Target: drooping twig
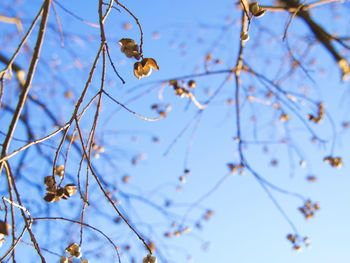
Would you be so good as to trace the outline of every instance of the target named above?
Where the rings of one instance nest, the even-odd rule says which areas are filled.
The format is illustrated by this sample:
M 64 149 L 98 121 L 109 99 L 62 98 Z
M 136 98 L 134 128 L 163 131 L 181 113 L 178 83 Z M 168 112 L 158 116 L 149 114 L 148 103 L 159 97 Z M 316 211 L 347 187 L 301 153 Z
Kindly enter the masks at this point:
M 143 33 L 141 25 L 138 19 L 127 7 L 120 3 L 121 2 L 117 0 L 113 0 L 117 3 L 116 4 L 120 6 L 133 17 L 139 28 L 140 34 L 140 57 L 143 58 Z
M 103 93 L 110 99 L 116 103 L 129 112 L 134 115 L 144 120 L 154 122 L 152 121 L 157 121 L 163 118 L 164 117 L 160 116 L 156 118 L 151 118 L 145 117 L 133 111 L 126 107 L 126 106 L 115 99 L 104 90 L 103 89 Z
M 147 250 L 148 250 L 151 255 L 152 253 L 152 252 L 150 248 L 143 238 L 140 235 L 135 229 L 136 228 L 132 227 L 128 221 L 116 206 L 115 202 L 111 199 L 106 191 L 102 185 L 93 168 L 87 154 L 84 144 L 82 136 L 77 119 L 75 118 L 77 128 L 82 147 L 85 157 L 86 160 L 90 170 L 94 177 L 99 187 L 109 202 L 117 213 L 128 226 L 142 242 Z
M 50 0 L 46 0 L 43 5 L 43 13 L 41 21 L 38 35 L 31 62 L 30 63 L 25 83 L 19 96 L 18 103 L 14 114 L 13 115 L 7 134 L 4 140 L 1 155 L 2 159 L 7 153 L 10 143 L 18 121 L 27 98 L 27 95 L 31 86 L 31 83 L 33 79 L 40 54 L 41 49 L 44 39 L 47 21 L 48 19 L 50 6 L 51 2 Z M 0 175 L 2 169 L 0 167 Z M 2 163 L 1 166 L 2 168 Z
M 97 232 L 107 239 L 107 240 L 114 248 L 117 254 L 118 259 L 120 263 L 121 263 L 121 261 L 118 247 L 117 246 L 105 233 L 98 229 L 86 223 L 84 223 L 70 219 L 62 217 L 35 217 L 37 218 L 32 218 L 33 223 L 35 221 L 54 220 L 61 220 L 77 224 L 83 226 L 87 227 Z
M 85 20 L 82 18 L 78 16 L 66 8 L 61 4 L 57 1 L 59 0 L 54 0 L 55 4 L 57 4 L 60 8 L 73 17 L 78 20 L 84 23 L 93 27 L 98 28 L 99 26 L 95 24 Z

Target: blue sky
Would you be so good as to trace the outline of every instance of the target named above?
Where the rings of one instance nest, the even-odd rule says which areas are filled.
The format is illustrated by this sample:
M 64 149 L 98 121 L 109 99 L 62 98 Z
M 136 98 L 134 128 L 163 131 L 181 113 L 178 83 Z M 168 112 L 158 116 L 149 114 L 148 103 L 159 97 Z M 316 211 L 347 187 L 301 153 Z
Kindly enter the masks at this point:
M 157 241 L 160 252 L 171 262 L 186 262 L 189 254 L 194 262 L 321 262 L 348 262 L 350 258 L 348 238 L 350 234 L 349 192 L 350 180 L 348 176 L 349 134 L 340 124 L 348 119 L 348 83 L 341 84 L 337 67 L 324 48 L 317 45 L 305 56 L 305 64 L 316 61 L 316 66 L 310 66 L 311 81 L 301 69 L 294 77 L 280 83 L 287 92 L 302 92 L 302 86 L 309 89 L 309 98 L 316 103 L 323 100 L 336 128 L 334 150 L 331 143 L 310 143 L 311 135 L 295 114 L 282 104 L 282 108 L 291 115 L 291 121 L 286 124 L 278 120 L 279 112 L 266 102 L 264 84 L 258 79 L 246 74 L 242 76 L 242 90 L 259 100 L 242 103 L 242 134 L 247 141 L 276 141 L 288 137 L 292 142 L 292 149 L 280 144 L 268 145 L 268 153 L 264 153 L 265 143 L 248 144 L 244 151 L 248 162 L 259 174 L 275 185 L 320 203 L 321 208 L 311 220 L 306 221 L 298 210 L 302 203 L 299 199 L 271 190 L 271 192 L 297 228 L 300 235 L 310 237 L 312 247 L 297 253 L 285 237 L 292 229 L 254 177 L 250 174 L 229 176 L 222 185 L 190 213 L 189 220 L 183 225 L 192 227 L 208 208 L 214 210 L 214 217 L 203 223 L 203 229 L 168 239 L 160 237 L 170 226 L 169 220 L 142 202 L 121 203 L 139 230 Z M 118 184 L 127 193 L 140 194 L 161 205 L 165 195 L 175 203 L 171 211 L 180 214 L 186 212 L 188 206 L 210 190 L 228 172 L 227 163 L 239 161 L 235 139 L 236 129 L 234 105 L 225 104 L 225 100 L 234 98 L 234 81 L 227 82 L 208 108 L 204 110 L 198 123 L 192 120 L 199 110 L 188 99 L 175 96 L 171 87 L 159 81 L 203 72 L 205 57 L 208 52 L 223 63 L 211 66 L 210 70 L 228 69 L 234 66 L 238 50 L 240 29 L 239 24 L 240 12 L 232 1 L 166 1 L 152 0 L 147 2 L 133 1 L 123 3 L 139 18 L 144 34 L 144 56 L 156 59 L 161 69 L 138 81 L 132 71 L 135 60 L 127 59 L 120 51 L 119 38 L 131 38 L 138 42 L 140 37 L 136 23 L 126 12 L 113 10 L 106 23 L 106 31 L 111 53 L 120 74 L 127 82 L 123 85 L 108 66 L 107 91 L 117 100 L 124 103 L 135 112 L 148 117 L 158 117 L 149 107 L 156 103 L 172 105 L 167 117 L 157 122 L 147 122 L 128 113 L 106 98 L 101 111 L 101 120 L 96 135 L 107 151 L 93 162 L 100 171 Z M 73 107 L 72 101 L 67 102 L 61 97 L 68 89 L 77 95 L 81 90 L 98 47 L 99 31 L 73 18 L 56 5 L 64 35 L 65 47 L 59 47 L 60 37 L 56 30 L 47 30 L 48 39 L 42 53 L 48 66 L 39 67 L 32 92 L 41 98 L 49 100 L 53 91 L 58 97 L 50 107 L 64 120 L 69 117 Z M 286 45 L 282 39 L 288 15 L 268 12 L 262 19 L 253 20 L 250 31 L 251 38 L 246 44 L 245 61 L 258 72 L 271 79 L 288 71 L 290 67 L 279 68 L 285 63 Z M 197 83 L 194 96 L 203 104 L 226 78 L 225 74 L 194 78 Z M 62 1 L 58 1 L 72 12 L 90 22 L 97 23 L 97 3 L 93 1 Z M 308 31 L 302 23 L 295 18 L 288 32 L 290 44 L 301 49 L 306 46 Z M 333 137 L 331 123 L 326 118 L 322 124 L 309 126 L 321 137 L 330 141 Z M 300 99 L 296 108 L 303 119 L 315 108 L 307 100 Z M 339 170 L 322 161 L 329 154 L 343 157 L 344 166 Z M 33 1 L 30 7 L 25 2 L 19 6 L 25 9 L 23 16 L 28 19 L 37 11 L 41 1 Z M 345 15 L 338 8 L 328 12 L 326 7 L 313 11 L 314 15 L 331 19 L 335 14 Z M 132 242 L 138 250 L 134 253 L 142 258 L 143 252 L 134 236 L 123 229 L 127 236 L 115 237 Z M 101 72 L 99 68 L 88 95 L 91 96 L 98 91 Z M 341 18 L 336 29 L 340 33 L 349 34 L 349 27 Z M 147 158 L 139 160 L 138 166 L 132 166 L 129 160 L 143 152 Z M 73 177 L 79 156 L 72 154 L 70 165 Z M 192 170 L 182 185 L 178 179 L 186 168 Z M 93 223 L 108 231 L 108 220 L 101 219 Z M 121 185 L 121 176 L 129 174 L 132 179 L 128 185 Z M 309 175 L 315 175 L 318 181 L 311 183 L 305 179 Z M 192 124 L 181 137 L 177 137 L 191 120 Z M 49 22 L 56 28 L 53 11 Z M 21 138 L 25 133 L 19 129 L 16 135 Z M 160 138 L 159 145 L 152 142 L 154 137 Z M 274 160 L 279 162 L 275 168 L 269 164 Z M 298 165 L 303 160 L 307 162 L 305 168 Z M 126 31 L 123 27 L 129 23 L 132 27 Z M 131 260 L 124 253 L 123 262 Z M 88 126 L 90 118 L 81 122 Z M 33 121 L 39 130 L 40 122 Z M 110 166 L 110 158 L 117 168 Z M 209 249 L 202 251 L 209 241 Z M 176 186 L 181 186 L 182 191 L 176 191 Z M 250 91 L 249 87 L 255 87 L 256 91 Z M 33 160 L 33 166 L 41 160 Z M 98 195 L 90 197 L 98 201 Z M 14 50 L 4 49 L 7 54 Z M 331 30 L 336 26 L 327 24 Z M 14 142 L 13 149 L 20 144 Z M 152 230 L 145 222 L 153 225 Z M 299 59 L 304 57 L 296 52 Z M 19 61 L 25 61 L 25 55 Z

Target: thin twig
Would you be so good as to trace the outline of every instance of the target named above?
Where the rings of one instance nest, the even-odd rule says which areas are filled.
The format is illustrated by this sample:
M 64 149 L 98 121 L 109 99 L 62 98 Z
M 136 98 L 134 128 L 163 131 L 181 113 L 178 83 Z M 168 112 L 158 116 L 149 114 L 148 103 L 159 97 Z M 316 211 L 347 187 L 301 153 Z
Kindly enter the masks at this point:
M 35 217 L 37 218 L 32 218 L 32 221 L 47 220 L 61 220 L 66 221 L 84 226 L 90 228 L 95 231 L 99 233 L 108 240 L 108 241 L 114 248 L 117 254 L 117 256 L 120 263 L 121 261 L 118 247 L 114 243 L 105 233 L 98 229 L 86 223 L 84 223 L 70 219 L 65 218 L 61 217 Z
M 37 64 L 39 59 L 41 49 L 44 39 L 46 26 L 48 18 L 51 1 L 50 0 L 46 0 L 43 5 L 43 15 L 41 21 L 36 43 L 32 57 L 29 67 L 25 83 L 23 87 L 19 96 L 18 103 L 14 113 L 10 124 L 8 130 L 7 135 L 4 140 L 1 155 L 2 159 L 7 153 L 11 140 L 23 108 L 25 104 L 27 97 L 36 69 Z M 0 167 L 0 175 L 2 169 Z
M 36 24 L 43 12 L 43 10 L 45 3 L 44 3 L 36 16 L 33 20 L 27 32 L 23 38 L 22 38 L 21 42 L 13 54 L 9 62 L 4 70 L 0 71 L 0 79 L 3 79 L 7 71 L 8 69 L 9 71 L 9 76 L 13 75 L 12 74 L 12 70 L 11 68 L 13 63 L 15 59 L 19 53 L 21 49 L 26 42 L 33 30 Z
M 77 128 L 82 147 L 85 157 L 86 160 L 90 170 L 94 177 L 98 185 L 110 204 L 111 204 L 114 209 L 117 213 L 128 226 L 142 242 L 147 250 L 152 254 L 152 252 L 148 245 L 145 241 L 136 230 L 132 227 L 128 221 L 119 210 L 116 206 L 115 203 L 110 197 L 102 185 L 93 168 L 87 154 L 84 144 L 82 136 L 77 119 L 75 118 Z
M 137 24 L 139 28 L 140 34 L 140 57 L 143 58 L 143 49 L 142 51 L 143 45 L 143 33 L 141 25 L 137 17 L 126 7 L 117 0 L 113 0 L 117 3 L 116 4 L 120 6 L 132 16 Z
M 104 90 L 103 89 L 103 93 L 110 99 L 119 105 L 130 113 L 144 120 L 154 122 L 152 121 L 157 121 L 163 118 L 164 117 L 160 116 L 156 118 L 150 118 L 142 116 L 139 114 L 133 111 L 128 108 L 123 104 L 119 102 L 110 95 Z
M 84 23 L 93 27 L 97 28 L 100 26 L 98 25 L 85 20 L 72 12 L 66 8 L 61 4 L 57 1 L 59 0 L 54 0 L 55 3 L 62 9 L 67 13 L 76 19 Z
M 64 47 L 64 43 L 62 30 L 59 18 L 55 7 L 54 2 L 52 2 L 52 7 L 55 14 L 56 21 L 58 26 L 58 30 L 60 35 L 61 43 L 61 47 Z

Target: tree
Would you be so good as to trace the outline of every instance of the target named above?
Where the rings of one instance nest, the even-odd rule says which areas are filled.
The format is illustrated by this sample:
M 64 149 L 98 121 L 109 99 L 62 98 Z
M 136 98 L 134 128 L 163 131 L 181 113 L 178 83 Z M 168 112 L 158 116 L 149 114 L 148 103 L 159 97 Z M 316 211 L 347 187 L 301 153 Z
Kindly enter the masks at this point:
M 297 178 L 306 173 L 298 167 L 307 165 L 306 182 L 314 182 L 317 178 L 306 159 L 321 167 L 322 159 L 333 168 L 341 168 L 344 159 L 338 153 L 339 128 L 346 130 L 349 123 L 328 111 L 328 105 L 334 103 L 331 96 L 322 97 L 322 92 L 329 89 L 321 73 L 332 75 L 336 70 L 338 81 L 346 81 L 350 73 L 347 57 L 349 48 L 349 27 L 341 18 L 346 17 L 350 4 L 332 0 L 308 2 L 282 0 L 275 3 L 242 1 L 225 3 L 230 9 L 225 19 L 216 23 L 213 11 L 222 11 L 221 3 L 214 9 L 211 3 L 187 3 L 184 11 L 203 12 L 203 20 L 188 30 L 179 23 L 174 30 L 169 26 L 163 29 L 160 22 L 167 17 L 159 3 L 125 4 L 118 1 L 73 4 L 46 0 L 40 6 L 26 1 L 3 1 L 0 19 L 2 31 L 0 58 L 3 68 L 0 73 L 1 133 L 1 186 L 3 205 L 1 227 L 3 251 L 0 261 L 22 261 L 22 251 L 28 252 L 35 262 L 79 262 L 95 261 L 142 262 L 173 262 L 191 255 L 184 244 L 182 252 L 173 257 L 170 250 L 178 248 L 178 242 L 174 237 L 187 235 L 191 230 L 194 237 L 213 218 L 216 207 L 207 207 L 207 202 L 236 175 L 237 180 L 255 180 L 289 226 L 281 236 L 285 235 L 292 248 L 297 251 L 310 245 L 307 235 L 299 232 L 289 210 L 297 206 L 304 219 L 311 219 L 319 212 L 320 204 L 291 186 L 289 176 Z M 156 144 L 164 140 L 164 158 L 156 160 Z M 187 186 L 196 196 L 186 201 L 187 195 L 174 195 L 173 190 L 186 192 Z M 147 152 L 154 164 L 149 169 L 143 162 Z M 197 177 L 198 186 L 185 182 Z M 166 170 L 167 165 L 178 167 L 176 171 Z M 205 250 L 209 243 L 199 241 Z M 171 14 L 177 15 L 175 2 Z M 275 173 L 282 173 L 281 178 L 274 178 Z M 286 195 L 292 204 L 285 204 Z M 171 46 L 179 47 L 172 52 Z

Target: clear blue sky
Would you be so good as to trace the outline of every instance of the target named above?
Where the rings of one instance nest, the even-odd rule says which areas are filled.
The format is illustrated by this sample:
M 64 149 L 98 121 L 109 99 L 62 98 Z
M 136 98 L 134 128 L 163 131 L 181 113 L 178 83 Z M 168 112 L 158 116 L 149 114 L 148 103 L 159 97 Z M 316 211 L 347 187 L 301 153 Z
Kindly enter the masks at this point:
M 131 38 L 139 43 L 139 32 L 134 20 L 124 11 L 113 11 L 106 24 L 106 31 L 112 56 L 115 60 L 119 72 L 126 81 L 125 85 L 121 84 L 110 68 L 107 76 L 108 92 L 123 103 L 137 96 L 143 96 L 126 105 L 141 115 L 156 117 L 150 106 L 158 102 L 161 94 L 164 103 L 173 106 L 166 119 L 155 122 L 146 122 L 125 111 L 114 112 L 119 108 L 106 98 L 97 135 L 105 143 L 106 153 L 111 158 L 117 160 L 118 169 L 106 166 L 107 162 L 96 160 L 96 166 L 108 176 L 130 174 L 132 182 L 124 188 L 125 192 L 142 193 L 159 205 L 166 194 L 175 204 L 173 211 L 180 214 L 186 211 L 186 207 L 208 192 L 228 171 L 226 163 L 238 161 L 237 144 L 233 139 L 236 133 L 234 106 L 225 104 L 227 98 L 234 98 L 234 81 L 228 82 L 202 115 L 197 129 L 192 134 L 196 121 L 173 146 L 167 151 L 182 130 L 193 118 L 198 109 L 185 98 L 176 97 L 169 85 L 160 85 L 154 82 L 204 71 L 205 55 L 209 52 L 223 63 L 210 69 L 217 70 L 230 68 L 234 65 L 238 50 L 240 12 L 232 1 L 167 1 L 151 0 L 146 2 L 132 1 L 123 3 L 137 16 L 142 26 L 144 35 L 143 56 L 156 59 L 160 68 L 159 72 L 154 71 L 150 77 L 137 80 L 132 71 L 134 60 L 126 58 L 119 50 L 118 39 Z M 292 156 L 285 145 L 272 144 L 267 155 L 263 151 L 265 144 L 253 144 L 244 149 L 250 165 L 260 174 L 272 183 L 291 192 L 295 192 L 320 203 L 321 208 L 312 220 L 306 221 L 297 208 L 303 204 L 299 199 L 276 191 L 271 192 L 297 228 L 300 235 L 310 237 L 312 247 L 297 253 L 285 237 L 293 230 L 262 188 L 250 173 L 228 177 L 222 185 L 189 214 L 189 220 L 184 224 L 192 227 L 206 209 L 212 209 L 215 215 L 203 225 L 203 230 L 195 230 L 180 237 L 160 238 L 159 249 L 170 262 L 185 262 L 189 253 L 195 262 L 259 262 L 264 263 L 349 262 L 350 213 L 348 204 L 350 200 L 349 185 L 349 132 L 341 127 L 341 123 L 348 120 L 349 84 L 340 82 L 338 68 L 323 47 L 316 47 L 308 54 L 307 61 L 314 57 L 317 64 L 311 71 L 312 81 L 300 70 L 297 77 L 283 83 L 283 87 L 290 92 L 300 92 L 300 87 L 309 87 L 312 101 L 324 101 L 328 112 L 333 118 L 336 130 L 336 139 L 333 153 L 330 142 L 324 145 L 310 143 L 311 135 L 294 114 L 286 108 L 292 119 L 287 125 L 291 134 L 285 134 L 284 125 L 279 122 L 276 114 L 266 102 L 261 82 L 249 76 L 243 76 L 243 87 L 256 86 L 257 90 L 253 95 L 265 101 L 248 102 L 242 108 L 242 125 L 243 137 L 249 141 L 253 140 L 257 129 L 259 139 L 273 141 L 288 137 L 293 140 Z M 49 45 L 44 48 L 43 55 L 53 60 L 57 55 L 63 76 L 69 83 L 56 93 L 71 89 L 78 95 L 98 46 L 98 30 L 84 24 L 68 15 L 56 5 L 63 32 L 78 34 L 79 38 L 64 36 L 65 48 L 72 48 L 85 67 L 80 70 L 74 69 L 70 53 L 57 46 L 60 40 L 58 32 L 48 31 Z M 286 53 L 286 46 L 281 40 L 289 16 L 268 13 L 251 24 L 251 38 L 246 44 L 245 61 L 262 74 L 272 79 L 277 75 L 282 55 Z M 156 225 L 153 232 L 144 224 L 137 227 L 157 240 L 169 227 L 169 223 L 155 210 L 136 202 L 133 206 L 134 223 L 143 220 Z M 93 23 L 97 23 L 97 3 L 93 1 L 68 1 L 60 0 L 61 4 L 77 15 Z M 206 101 L 208 91 L 214 92 L 225 79 L 225 75 L 195 78 L 197 84 L 195 95 L 200 102 Z M 323 138 L 332 140 L 331 123 L 326 119 L 322 124 L 310 126 Z M 293 37 L 303 35 L 308 30 L 296 19 L 289 28 L 290 44 L 294 43 Z M 336 169 L 323 162 L 323 158 L 330 154 L 343 157 L 344 167 Z M 142 152 L 148 156 L 135 167 L 130 164 L 130 158 Z M 62 117 L 68 117 L 73 105 L 56 105 Z M 184 185 L 178 181 L 185 167 L 191 170 Z M 25 10 L 25 15 L 36 11 L 41 1 L 33 1 L 33 5 Z M 304 120 L 312 107 L 298 108 Z M 328 12 L 316 10 L 313 14 L 332 19 Z M 98 90 L 99 76 L 93 82 L 91 95 Z M 45 85 L 46 76 L 34 81 L 37 86 Z M 309 175 L 315 175 L 318 181 L 311 183 L 304 178 Z M 349 25 L 337 30 L 349 36 Z M 161 144 L 154 144 L 151 140 L 155 136 L 160 138 Z M 211 244 L 206 252 L 202 249 L 208 240 Z M 301 160 L 305 160 L 307 166 L 301 168 L 298 164 Z M 277 167 L 271 167 L 270 162 L 276 159 L 278 163 Z M 131 26 L 127 31 L 122 27 L 129 22 Z M 106 222 L 100 221 L 101 228 L 106 227 Z M 95 40 L 88 39 L 87 35 L 96 36 Z M 252 115 L 258 119 L 255 123 L 251 121 Z M 181 184 L 182 192 L 174 190 Z M 53 13 L 50 22 L 55 25 Z M 187 156 L 188 145 L 192 150 Z M 326 74 L 318 73 L 322 68 Z

